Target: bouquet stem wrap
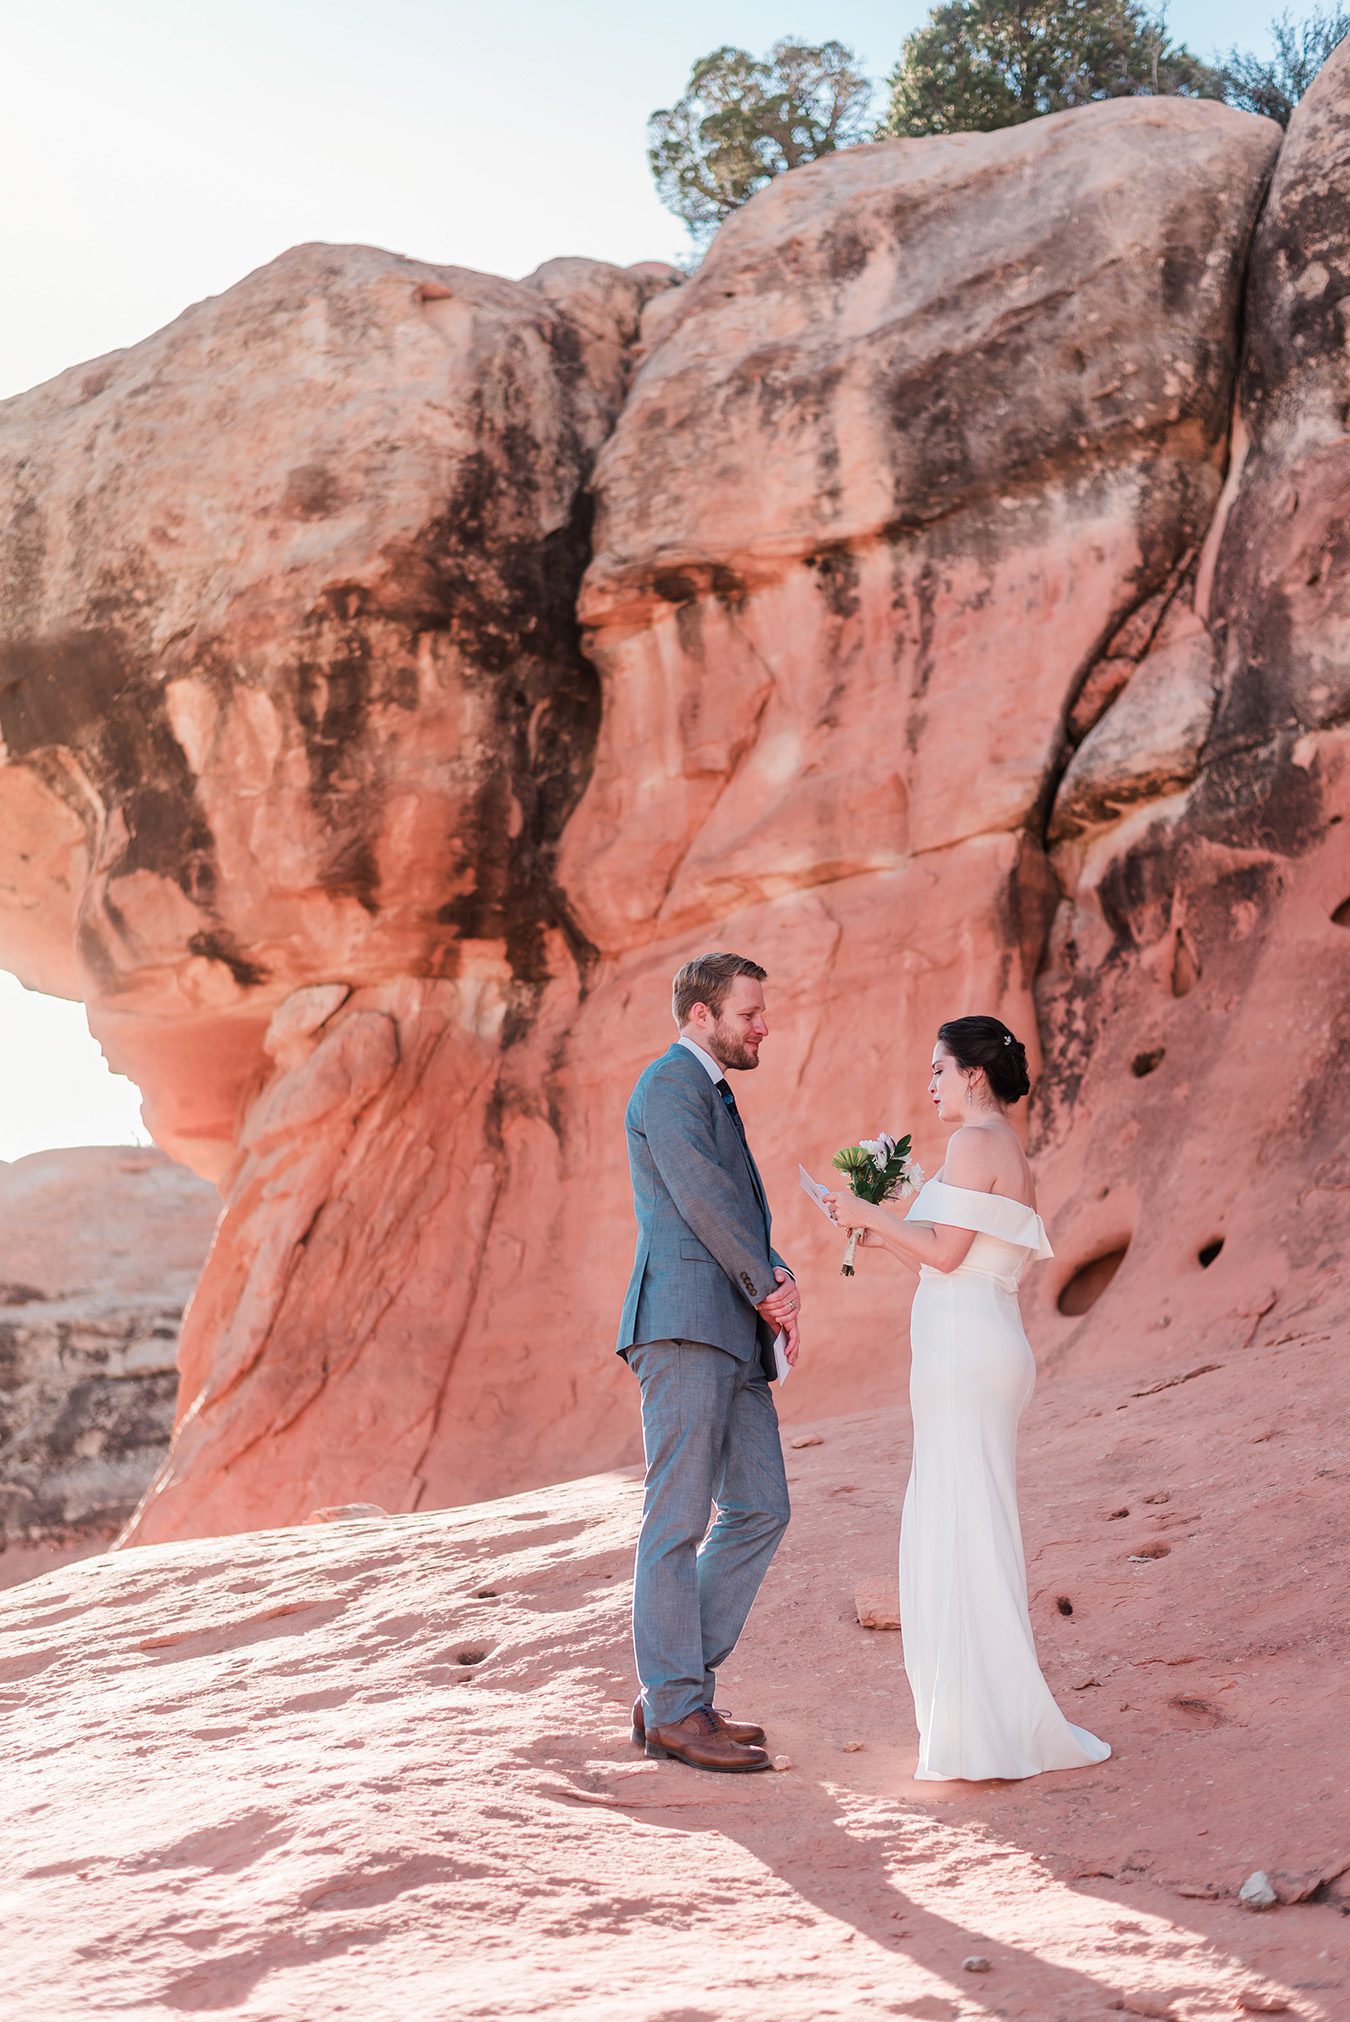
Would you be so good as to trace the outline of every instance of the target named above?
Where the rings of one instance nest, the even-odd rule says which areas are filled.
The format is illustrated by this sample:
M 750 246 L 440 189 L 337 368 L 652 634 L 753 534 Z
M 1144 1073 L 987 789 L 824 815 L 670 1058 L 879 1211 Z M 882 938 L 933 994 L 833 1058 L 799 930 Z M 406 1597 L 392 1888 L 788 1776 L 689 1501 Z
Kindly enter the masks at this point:
M 859 1229 L 854 1229 L 850 1231 L 841 1267 L 841 1275 L 848 1277 L 855 1275 L 855 1263 L 856 1251 L 863 1232 Z

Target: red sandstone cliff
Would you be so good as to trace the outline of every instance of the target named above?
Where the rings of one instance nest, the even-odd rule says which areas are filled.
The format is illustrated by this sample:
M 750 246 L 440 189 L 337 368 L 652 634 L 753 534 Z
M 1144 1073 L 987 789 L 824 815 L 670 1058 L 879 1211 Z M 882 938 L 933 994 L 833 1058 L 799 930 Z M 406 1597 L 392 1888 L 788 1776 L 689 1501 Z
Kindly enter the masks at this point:
M 223 1184 L 225 1215 L 184 1329 L 179 1429 L 135 1535 L 149 1540 L 294 1520 L 319 1503 L 366 1498 L 406 1510 L 605 1466 L 634 1452 L 632 1398 L 608 1348 L 631 1245 L 619 1118 L 630 1080 L 667 1035 L 669 973 L 696 947 L 743 946 L 770 967 L 773 1038 L 743 1104 L 808 1298 L 808 1356 L 788 1409 L 859 1408 L 893 1395 L 902 1363 L 897 1284 L 873 1271 L 840 1288 L 832 1240 L 794 1193 L 795 1166 L 876 1125 L 919 1128 L 931 1030 L 944 1014 L 990 1008 L 1039 1041 L 1045 1064 L 1031 1117 L 1056 1255 L 1030 1315 L 1048 1358 L 1183 1373 L 1222 1339 L 1314 1325 L 1343 1252 L 1345 899 L 1345 342 L 1337 304 L 1350 282 L 1349 52 L 1330 64 L 1288 133 L 1211 103 L 1119 101 L 994 135 L 864 147 L 781 179 L 730 222 L 692 283 L 565 260 L 518 284 L 356 249 L 301 248 L 145 342 L 0 407 L 5 630 L 0 698 L 0 953 L 32 983 L 81 995 L 111 1060 L 141 1083 L 159 1140 Z

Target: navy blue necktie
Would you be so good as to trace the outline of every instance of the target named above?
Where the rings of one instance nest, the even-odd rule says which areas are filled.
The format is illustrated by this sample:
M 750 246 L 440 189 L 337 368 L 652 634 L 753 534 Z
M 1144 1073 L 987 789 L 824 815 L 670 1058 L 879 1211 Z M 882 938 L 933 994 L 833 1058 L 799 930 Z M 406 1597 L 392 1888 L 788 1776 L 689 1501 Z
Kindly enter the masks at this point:
M 748 1142 L 744 1126 L 733 1093 L 727 1080 L 723 1078 L 716 1083 L 716 1088 L 733 1123 L 743 1146 L 748 1151 Z

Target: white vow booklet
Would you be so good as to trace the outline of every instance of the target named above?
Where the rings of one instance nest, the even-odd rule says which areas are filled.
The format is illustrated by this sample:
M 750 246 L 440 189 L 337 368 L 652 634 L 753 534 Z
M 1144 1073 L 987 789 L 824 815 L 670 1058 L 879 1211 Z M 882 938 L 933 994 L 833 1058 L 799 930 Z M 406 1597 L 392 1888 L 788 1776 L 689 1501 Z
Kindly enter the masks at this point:
M 832 1190 L 815 1181 L 799 1162 L 799 1178 L 801 1187 L 828 1218 L 829 1212 L 824 1203 L 826 1193 Z
M 791 1365 L 787 1359 L 785 1349 L 786 1331 L 779 1329 L 772 1346 L 777 1378 L 781 1382 L 785 1382 L 791 1372 Z

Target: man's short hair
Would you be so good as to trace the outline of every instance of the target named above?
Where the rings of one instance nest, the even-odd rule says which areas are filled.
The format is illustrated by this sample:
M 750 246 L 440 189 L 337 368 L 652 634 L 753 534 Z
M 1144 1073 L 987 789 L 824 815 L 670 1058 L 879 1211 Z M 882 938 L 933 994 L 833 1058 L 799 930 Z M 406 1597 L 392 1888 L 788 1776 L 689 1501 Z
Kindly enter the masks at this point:
M 675 976 L 672 988 L 672 1009 L 677 1025 L 684 1026 L 699 1003 L 706 1004 L 715 1018 L 719 1016 L 733 982 L 740 976 L 763 982 L 767 976 L 766 970 L 748 958 L 728 953 L 709 953 L 686 963 Z

